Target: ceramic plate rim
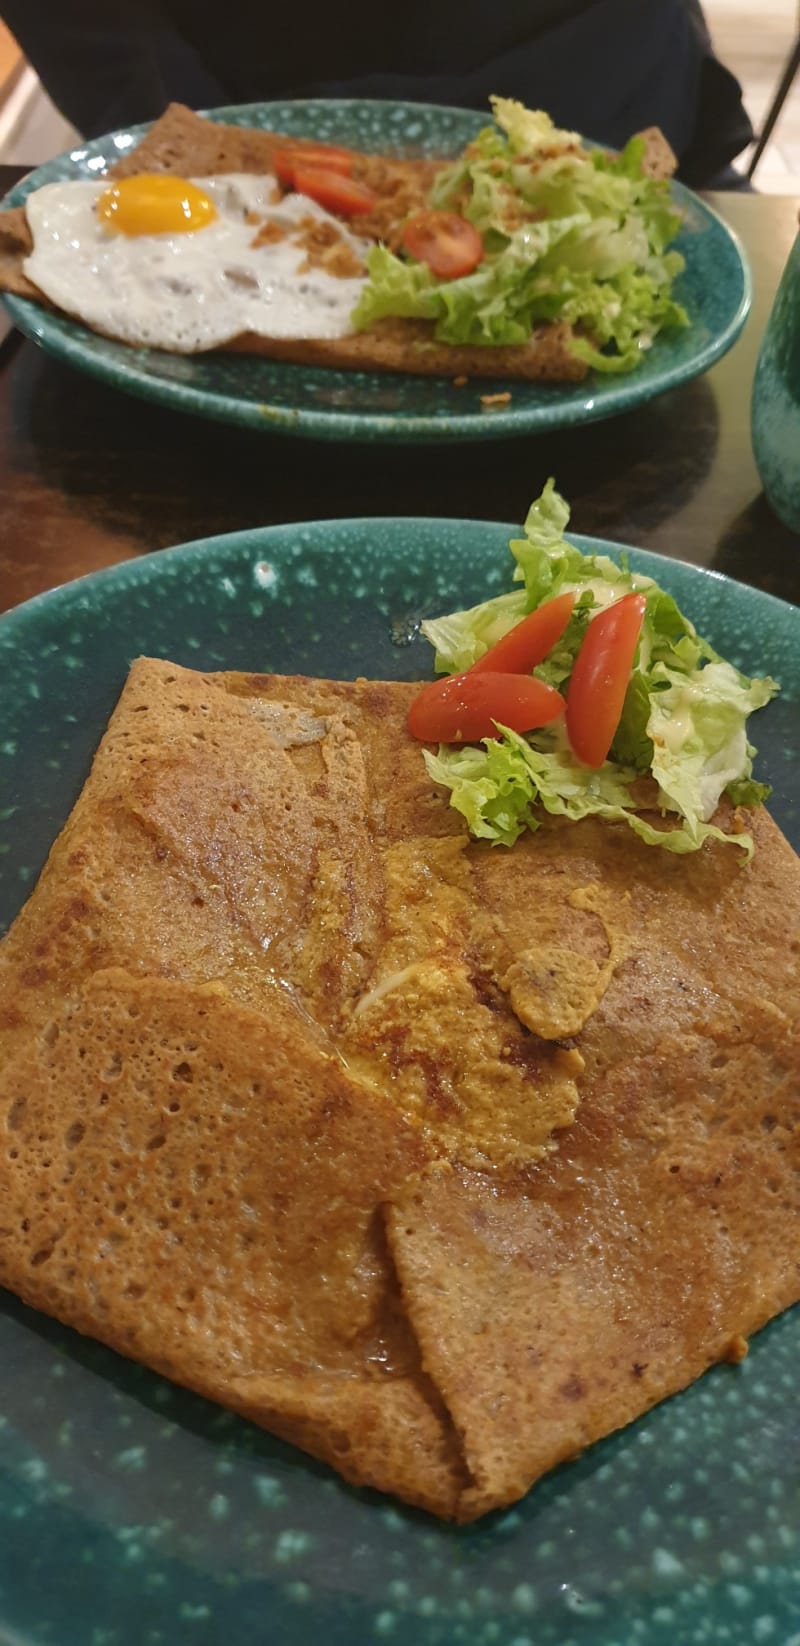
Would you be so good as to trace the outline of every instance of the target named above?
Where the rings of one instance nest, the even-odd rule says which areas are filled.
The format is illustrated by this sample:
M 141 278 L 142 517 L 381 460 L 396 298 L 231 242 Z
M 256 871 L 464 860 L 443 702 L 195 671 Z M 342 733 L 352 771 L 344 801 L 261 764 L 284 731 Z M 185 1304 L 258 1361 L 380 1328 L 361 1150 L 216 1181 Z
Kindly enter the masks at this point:
M 147 583 L 162 559 L 172 564 L 181 557 L 201 559 L 205 554 L 234 548 L 237 544 L 291 531 L 325 531 L 376 528 L 399 525 L 408 530 L 434 528 L 505 531 L 510 539 L 520 535 L 523 525 L 495 519 L 429 515 L 371 515 L 365 516 L 323 517 L 245 527 L 167 546 L 95 570 L 42 591 L 0 614 L 0 646 L 4 647 L 17 626 L 21 630 L 42 611 L 68 601 L 75 592 L 120 583 L 122 594 L 129 583 Z M 736 588 L 768 612 L 790 614 L 800 626 L 800 607 L 778 596 L 706 566 L 626 542 L 589 533 L 566 530 L 565 539 L 588 553 L 631 554 L 646 564 L 658 581 L 656 568 L 673 567 L 696 574 L 712 585 Z

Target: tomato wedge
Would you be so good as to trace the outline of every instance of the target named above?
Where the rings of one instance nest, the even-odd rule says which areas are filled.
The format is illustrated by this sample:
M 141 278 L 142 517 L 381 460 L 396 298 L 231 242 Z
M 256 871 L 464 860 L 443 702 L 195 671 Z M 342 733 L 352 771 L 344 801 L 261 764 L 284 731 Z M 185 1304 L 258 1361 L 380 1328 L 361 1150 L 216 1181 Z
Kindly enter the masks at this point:
M 311 198 L 335 215 L 350 216 L 370 213 L 375 205 L 375 197 L 371 190 L 352 178 L 321 166 L 303 163 L 294 168 L 294 187 L 298 192 Z
M 577 758 L 594 769 L 601 767 L 606 759 L 619 723 L 644 615 L 647 600 L 643 594 L 631 593 L 605 609 L 590 621 L 573 669 L 567 691 L 566 718 L 567 735 L 572 749 Z
M 558 691 L 531 676 L 503 673 L 476 673 L 468 671 L 427 684 L 411 704 L 407 719 L 408 731 L 422 741 L 440 742 L 476 741 L 486 737 L 498 736 L 495 721 L 521 733 L 543 725 L 557 718 L 564 711 L 564 699 Z
M 310 166 L 348 176 L 352 173 L 355 156 L 352 152 L 338 147 L 308 142 L 288 143 L 274 152 L 273 165 L 276 176 L 284 187 L 293 189 L 296 168 Z
M 526 673 L 530 671 L 548 655 L 568 624 L 575 602 L 575 592 L 567 592 L 546 602 L 523 618 L 470 667 L 469 673 L 486 672 Z
M 412 214 L 405 223 L 402 234 L 402 243 L 414 258 L 425 263 L 438 278 L 450 279 L 470 274 L 484 258 L 483 238 L 473 224 L 459 214 L 442 210 L 426 209 Z

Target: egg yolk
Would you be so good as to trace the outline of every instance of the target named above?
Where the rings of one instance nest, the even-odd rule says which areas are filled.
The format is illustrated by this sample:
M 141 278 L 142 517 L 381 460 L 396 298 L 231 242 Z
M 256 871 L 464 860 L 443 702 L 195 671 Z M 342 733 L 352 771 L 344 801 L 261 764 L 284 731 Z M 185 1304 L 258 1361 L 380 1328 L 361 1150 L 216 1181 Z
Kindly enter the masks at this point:
M 103 192 L 97 204 L 98 216 L 108 231 L 131 236 L 193 232 L 206 226 L 217 218 L 217 210 L 211 198 L 192 182 L 167 174 L 141 174 L 122 179 Z

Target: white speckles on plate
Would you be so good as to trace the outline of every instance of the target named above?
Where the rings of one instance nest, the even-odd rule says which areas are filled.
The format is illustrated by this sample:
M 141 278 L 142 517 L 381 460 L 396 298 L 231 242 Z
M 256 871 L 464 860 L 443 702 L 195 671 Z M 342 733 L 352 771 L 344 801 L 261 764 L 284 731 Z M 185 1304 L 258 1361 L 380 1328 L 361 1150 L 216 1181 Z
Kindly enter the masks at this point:
M 277 585 L 277 574 L 274 567 L 265 561 L 258 561 L 253 568 L 253 575 L 256 585 L 262 589 L 275 589 Z

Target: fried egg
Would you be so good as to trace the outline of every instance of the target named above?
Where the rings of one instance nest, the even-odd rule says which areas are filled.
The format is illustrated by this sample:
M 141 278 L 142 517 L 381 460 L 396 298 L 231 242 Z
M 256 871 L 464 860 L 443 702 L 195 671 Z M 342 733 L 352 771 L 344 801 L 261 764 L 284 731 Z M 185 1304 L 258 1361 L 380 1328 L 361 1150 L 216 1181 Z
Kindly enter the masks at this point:
M 351 249 L 347 267 L 362 268 L 369 246 L 313 200 L 295 193 L 282 197 L 273 177 L 232 174 L 202 179 L 181 179 L 165 175 L 133 176 L 116 183 L 77 180 L 49 184 L 29 196 L 25 207 L 34 247 L 24 266 L 26 275 L 56 307 L 107 336 L 132 344 L 186 354 L 215 348 L 246 332 L 272 338 L 337 338 L 352 332 L 350 317 L 366 281 L 360 274 L 336 275 L 309 257 L 309 245 L 320 225 L 334 226 L 336 242 Z

